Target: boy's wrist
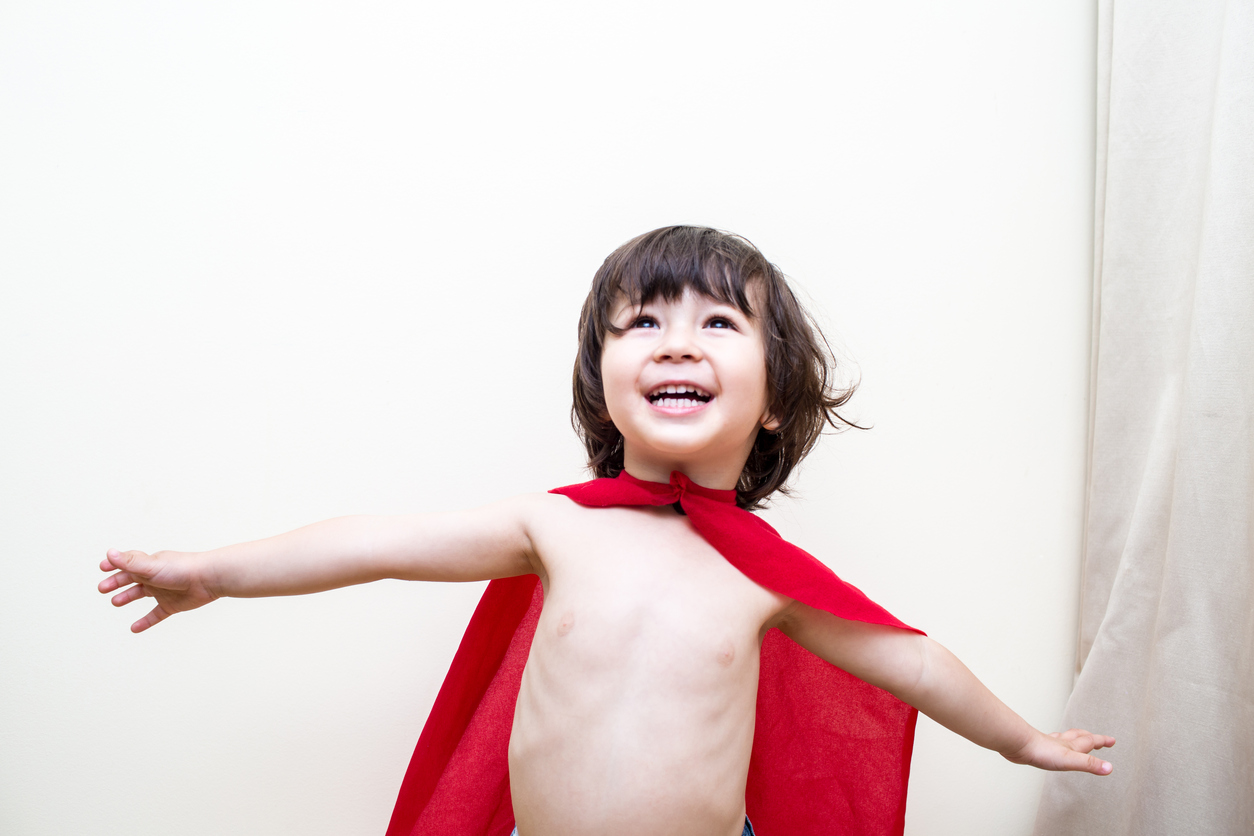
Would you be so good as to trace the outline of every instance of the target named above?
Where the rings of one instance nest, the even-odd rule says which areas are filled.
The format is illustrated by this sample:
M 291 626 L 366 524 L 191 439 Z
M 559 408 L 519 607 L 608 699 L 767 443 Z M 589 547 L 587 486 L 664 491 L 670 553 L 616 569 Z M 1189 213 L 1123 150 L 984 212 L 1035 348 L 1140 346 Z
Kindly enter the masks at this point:
M 1013 763 L 1021 764 L 1030 762 L 1030 750 L 1045 734 L 1025 723 L 1025 735 L 1021 740 L 1011 741 L 1007 748 L 999 751 L 1002 756 Z
M 226 549 L 215 549 L 202 552 L 166 552 L 170 559 L 185 567 L 190 585 L 202 587 L 213 598 L 232 597 L 231 591 L 225 588 L 221 577 L 222 553 Z

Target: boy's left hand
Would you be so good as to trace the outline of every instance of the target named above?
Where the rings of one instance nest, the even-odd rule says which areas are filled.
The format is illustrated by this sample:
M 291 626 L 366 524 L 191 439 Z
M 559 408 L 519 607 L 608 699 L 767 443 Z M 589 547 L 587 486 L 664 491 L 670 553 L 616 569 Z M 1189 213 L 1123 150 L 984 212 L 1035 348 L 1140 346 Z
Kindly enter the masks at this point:
M 1013 763 L 1030 765 L 1043 769 L 1057 771 L 1082 771 L 1097 775 L 1109 775 L 1113 765 L 1087 753 L 1095 750 L 1113 746 L 1116 742 L 1113 737 L 1091 733 L 1082 729 L 1071 729 L 1065 732 L 1048 734 L 1038 733 L 1017 752 L 1002 755 Z

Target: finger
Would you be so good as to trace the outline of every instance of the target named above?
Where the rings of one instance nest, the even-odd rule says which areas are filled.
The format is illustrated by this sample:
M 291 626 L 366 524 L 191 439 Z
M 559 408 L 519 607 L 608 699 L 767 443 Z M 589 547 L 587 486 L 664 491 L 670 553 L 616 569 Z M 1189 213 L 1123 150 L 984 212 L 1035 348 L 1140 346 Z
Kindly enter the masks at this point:
M 136 550 L 129 550 L 124 552 L 114 549 L 107 551 L 106 560 L 114 567 L 119 570 L 128 571 L 138 574 L 148 574 L 154 567 L 154 562 L 149 554 Z
M 1077 752 L 1086 754 L 1094 748 L 1093 743 L 1093 735 L 1083 730 L 1072 730 L 1078 732 L 1067 741 L 1067 745 Z
M 116 607 L 120 607 L 146 596 L 147 593 L 142 584 L 136 584 L 111 597 L 111 603 Z
M 1066 742 L 1070 742 L 1085 738 L 1092 738 L 1095 736 L 1085 729 L 1073 728 L 1065 731 L 1058 735 L 1060 739 Z
M 170 614 L 160 605 L 158 605 L 142 618 L 132 624 L 130 629 L 134 633 L 139 633 L 144 631 L 167 618 Z
M 1113 768 L 1112 764 L 1094 756 L 1072 751 L 1065 757 L 1063 768 L 1067 770 L 1087 772 L 1096 775 L 1105 775 L 1110 774 Z
M 126 555 L 117 549 L 109 549 L 106 554 L 106 558 L 102 563 L 102 569 L 106 563 L 114 569 L 120 569 L 125 568 L 126 559 Z
M 1086 753 L 1092 750 L 1104 748 L 1115 745 L 1115 738 L 1105 735 L 1094 734 L 1082 729 L 1071 729 L 1062 733 L 1049 735 L 1056 737 L 1067 743 L 1073 749 Z
M 1115 738 L 1103 735 L 1092 735 L 1093 743 L 1092 749 L 1099 749 L 1111 747 L 1115 744 Z
M 141 581 L 125 571 L 117 573 L 101 581 L 98 585 L 98 590 L 102 593 L 107 593 L 133 583 L 138 583 Z

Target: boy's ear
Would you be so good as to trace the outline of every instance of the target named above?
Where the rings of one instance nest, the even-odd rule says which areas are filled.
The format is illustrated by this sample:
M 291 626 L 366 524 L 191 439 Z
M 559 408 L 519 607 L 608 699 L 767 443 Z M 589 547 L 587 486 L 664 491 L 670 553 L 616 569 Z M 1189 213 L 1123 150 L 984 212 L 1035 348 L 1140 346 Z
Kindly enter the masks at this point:
M 780 427 L 781 423 L 773 414 L 766 412 L 763 417 L 761 423 L 762 428 L 770 432 L 774 432 Z

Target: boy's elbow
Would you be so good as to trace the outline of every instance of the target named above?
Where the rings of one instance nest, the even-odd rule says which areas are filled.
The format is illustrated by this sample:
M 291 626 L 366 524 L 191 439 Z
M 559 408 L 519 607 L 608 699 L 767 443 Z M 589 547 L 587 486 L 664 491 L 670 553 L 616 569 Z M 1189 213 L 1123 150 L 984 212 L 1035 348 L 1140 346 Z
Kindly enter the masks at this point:
M 926 636 L 915 633 L 908 634 L 910 651 L 905 656 L 905 663 L 901 672 L 902 690 L 907 696 L 898 695 L 905 701 L 917 707 L 918 703 L 926 700 L 932 681 L 930 674 L 933 669 L 933 655 L 935 642 Z
M 888 627 L 882 627 L 886 632 L 871 652 L 873 657 L 869 662 L 870 675 L 862 678 L 915 707 L 926 700 L 929 690 L 932 686 L 930 673 L 932 666 L 930 639 L 914 632 Z

